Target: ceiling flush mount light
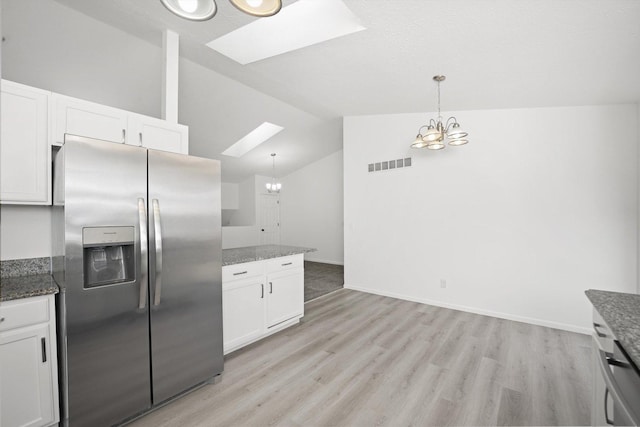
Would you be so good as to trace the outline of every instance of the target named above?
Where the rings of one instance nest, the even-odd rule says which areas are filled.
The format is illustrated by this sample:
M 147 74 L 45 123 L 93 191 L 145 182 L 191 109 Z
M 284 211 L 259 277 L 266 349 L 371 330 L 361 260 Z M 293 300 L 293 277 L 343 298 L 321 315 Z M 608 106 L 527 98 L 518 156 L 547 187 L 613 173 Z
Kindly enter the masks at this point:
M 189 20 L 198 21 L 203 21 L 211 19 L 216 14 L 217 10 L 216 4 L 214 0 L 160 0 L 163 5 L 170 11 L 178 16 Z
M 445 148 L 445 142 L 453 146 L 463 145 L 468 143 L 467 137 L 468 133 L 462 130 L 455 117 L 450 117 L 443 123 L 440 110 L 440 84 L 446 77 L 442 75 L 436 75 L 432 79 L 437 82 L 438 88 L 438 116 L 436 120 L 430 119 L 429 123 L 421 126 L 415 140 L 411 145 L 412 148 L 425 148 L 433 150 L 439 150 Z M 423 133 L 423 129 L 427 130 Z
M 189 20 L 198 21 L 203 21 L 211 19 L 217 13 L 217 8 L 215 0 L 160 0 L 163 5 L 170 11 L 178 16 Z M 262 17 L 272 16 L 278 13 L 282 7 L 282 0 L 229 0 L 233 5 L 241 11 L 253 16 Z
M 272 16 L 278 13 L 282 7 L 282 0 L 229 0 L 233 5 L 241 11 L 253 16 L 264 17 Z
M 276 153 L 272 153 L 271 156 L 273 160 L 272 161 L 272 181 L 268 183 L 266 183 L 266 188 L 269 193 L 279 193 L 282 187 L 281 183 L 277 182 L 275 176 L 275 159 Z

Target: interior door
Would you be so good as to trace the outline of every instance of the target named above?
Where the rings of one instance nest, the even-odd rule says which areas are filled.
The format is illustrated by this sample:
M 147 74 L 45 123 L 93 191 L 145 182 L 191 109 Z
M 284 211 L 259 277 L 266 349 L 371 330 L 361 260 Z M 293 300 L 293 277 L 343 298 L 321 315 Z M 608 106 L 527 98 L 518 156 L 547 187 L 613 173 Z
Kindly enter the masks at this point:
M 153 403 L 158 404 L 222 372 L 223 364 L 221 260 L 221 226 L 220 165 L 218 161 L 153 150 L 148 150 L 149 197 L 151 332 Z
M 150 408 L 151 400 L 150 392 L 149 333 L 148 307 L 145 294 L 141 301 L 141 289 L 146 289 L 146 257 L 141 257 L 141 252 L 146 246 L 140 236 L 146 236 L 144 212 L 140 217 L 140 200 L 144 209 L 147 193 L 147 154 L 145 149 L 84 138 L 67 136 L 61 152 L 64 164 L 65 278 L 59 300 L 59 309 L 66 314 L 66 338 L 58 341 L 62 347 L 66 341 L 67 361 L 61 364 L 67 368 L 68 387 L 67 410 L 63 410 L 63 417 L 69 417 L 69 425 L 88 426 L 110 426 Z M 86 264 L 83 230 L 95 227 L 130 228 L 134 247 L 135 267 L 131 280 L 91 287 L 85 281 L 89 274 Z M 102 273 L 109 273 L 108 258 L 102 266 Z
M 280 219 L 279 198 L 277 194 L 262 194 L 260 197 L 259 213 L 260 223 L 260 242 L 262 245 L 269 244 L 280 244 Z

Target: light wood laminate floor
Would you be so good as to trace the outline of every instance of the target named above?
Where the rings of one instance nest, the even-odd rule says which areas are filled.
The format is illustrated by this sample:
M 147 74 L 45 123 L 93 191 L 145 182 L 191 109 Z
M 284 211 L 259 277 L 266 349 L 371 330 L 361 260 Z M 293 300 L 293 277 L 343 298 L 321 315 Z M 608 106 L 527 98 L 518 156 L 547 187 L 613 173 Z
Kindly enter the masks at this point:
M 218 384 L 208 385 L 136 421 L 135 426 L 374 426 L 483 425 L 589 425 L 591 388 L 590 341 L 588 336 L 343 289 L 307 303 L 303 323 L 229 355 L 225 363 L 225 372 Z

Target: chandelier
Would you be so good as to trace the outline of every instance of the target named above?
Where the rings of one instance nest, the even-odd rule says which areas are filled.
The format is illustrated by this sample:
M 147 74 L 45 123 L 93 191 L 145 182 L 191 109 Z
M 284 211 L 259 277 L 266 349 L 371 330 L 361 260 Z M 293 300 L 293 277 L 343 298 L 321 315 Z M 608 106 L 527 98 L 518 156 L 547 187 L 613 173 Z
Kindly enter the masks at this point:
M 170 11 L 176 15 L 185 19 L 196 21 L 203 21 L 211 19 L 217 13 L 217 6 L 214 0 L 160 0 L 163 5 Z M 282 0 L 229 0 L 237 9 L 252 16 L 263 17 L 271 16 L 276 14 L 282 9 Z
M 443 75 L 437 75 L 432 78 L 437 82 L 438 88 L 438 116 L 436 120 L 432 119 L 426 124 L 420 127 L 415 140 L 411 145 L 412 148 L 425 148 L 433 150 L 439 150 L 445 148 L 445 140 L 449 145 L 456 146 L 464 145 L 468 143 L 467 137 L 468 133 L 462 130 L 455 117 L 450 117 L 443 123 L 440 110 L 440 83 L 447 78 Z M 422 130 L 426 128 L 426 132 L 422 135 Z
M 266 188 L 269 193 L 279 193 L 282 187 L 281 183 L 277 182 L 275 176 L 275 159 L 276 153 L 272 153 L 271 156 L 273 160 L 272 163 L 272 178 L 271 182 L 266 183 Z

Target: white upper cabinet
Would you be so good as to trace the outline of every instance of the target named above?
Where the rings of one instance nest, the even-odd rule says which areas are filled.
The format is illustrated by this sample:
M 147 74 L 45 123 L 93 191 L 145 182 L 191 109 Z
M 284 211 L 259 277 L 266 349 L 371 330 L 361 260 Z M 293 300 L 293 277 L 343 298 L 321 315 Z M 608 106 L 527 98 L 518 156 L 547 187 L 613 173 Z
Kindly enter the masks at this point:
M 50 92 L 3 80 L 1 85 L 0 162 L 0 201 L 4 204 L 51 204 L 51 148 L 49 142 L 49 106 Z
M 170 123 L 164 120 L 154 118 L 137 114 L 130 113 L 128 119 L 128 130 L 127 143 L 133 145 L 141 146 L 147 148 L 178 153 L 184 154 L 188 154 L 188 126 Z
M 1 80 L 0 139 L 0 204 L 51 205 L 51 145 L 62 145 L 65 134 L 70 134 L 183 154 L 188 154 L 188 127 L 158 119 L 95 103 L 50 92 L 9 81 Z
M 55 117 L 54 124 L 54 144 L 62 144 L 65 133 L 125 144 L 127 136 L 128 113 L 126 111 L 94 103 L 57 94 L 53 94 L 54 113 Z

